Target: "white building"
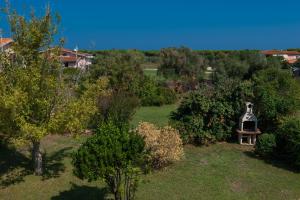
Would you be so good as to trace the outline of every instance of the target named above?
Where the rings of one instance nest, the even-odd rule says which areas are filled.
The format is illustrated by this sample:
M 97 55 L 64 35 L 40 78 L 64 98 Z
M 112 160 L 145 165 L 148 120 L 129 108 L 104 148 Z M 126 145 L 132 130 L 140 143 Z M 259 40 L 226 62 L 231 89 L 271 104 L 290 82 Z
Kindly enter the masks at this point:
M 93 55 L 76 51 L 71 50 L 63 48 L 61 48 L 60 57 L 60 58 L 62 62 L 65 67 L 70 67 L 84 69 L 88 68 L 88 66 L 92 64 Z

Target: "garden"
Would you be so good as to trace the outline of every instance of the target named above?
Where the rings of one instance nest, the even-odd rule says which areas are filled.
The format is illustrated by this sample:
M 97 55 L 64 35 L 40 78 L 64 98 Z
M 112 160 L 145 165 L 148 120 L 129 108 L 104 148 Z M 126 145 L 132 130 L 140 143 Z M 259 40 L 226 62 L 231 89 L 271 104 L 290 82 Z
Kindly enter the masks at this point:
M 88 69 L 64 68 L 61 63 L 59 53 L 65 42 L 54 43 L 59 21 L 48 8 L 45 15 L 39 17 L 32 13 L 29 21 L 10 8 L 5 11 L 9 18 L 13 40 L 13 52 L 1 52 L 0 58 L 0 199 L 113 199 L 120 200 L 143 199 L 300 199 L 300 120 L 299 116 L 300 104 L 300 83 L 292 74 L 292 66 L 278 57 L 267 57 L 256 50 L 232 51 L 195 51 L 186 47 L 162 49 L 158 51 L 118 50 L 87 51 L 94 56 L 93 63 Z M 236 130 L 240 117 L 245 111 L 245 101 L 254 103 L 254 111 L 258 119 L 258 125 L 263 134 L 258 137 L 256 146 L 243 146 L 238 144 Z

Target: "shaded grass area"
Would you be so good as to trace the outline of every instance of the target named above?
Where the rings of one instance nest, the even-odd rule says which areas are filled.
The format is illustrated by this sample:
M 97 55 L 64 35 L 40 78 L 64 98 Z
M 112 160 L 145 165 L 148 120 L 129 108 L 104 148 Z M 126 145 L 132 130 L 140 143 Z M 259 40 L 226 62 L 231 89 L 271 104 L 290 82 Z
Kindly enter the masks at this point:
M 283 165 L 279 165 L 272 163 L 268 163 L 254 156 L 252 147 L 247 147 L 234 144 L 220 143 L 207 147 L 203 147 L 185 146 L 185 157 L 182 161 L 178 162 L 163 170 L 157 171 L 143 177 L 137 192 L 137 199 L 149 200 L 154 199 L 171 199 L 203 199 L 207 200 L 212 199 L 260 199 L 300 199 L 300 173 L 290 170 Z M 64 166 L 58 175 L 46 178 L 34 176 L 30 174 L 23 176 L 23 181 L 8 185 L 4 187 L 0 187 L 0 199 L 28 200 L 35 199 L 67 200 L 86 199 L 103 199 L 109 196 L 105 184 L 99 181 L 90 183 L 81 180 L 73 176 L 70 153 L 84 141 L 84 137 L 77 140 L 71 137 L 59 136 L 51 136 L 44 139 L 44 145 L 47 152 L 53 156 L 59 152 L 63 152 L 63 159 L 58 159 L 52 162 L 57 162 Z M 21 159 L 15 161 L 14 167 L 17 166 L 21 169 L 28 168 L 21 163 L 25 162 Z M 72 150 L 68 148 L 74 146 Z
M 171 112 L 176 110 L 177 106 L 176 104 L 171 104 L 173 105 L 166 105 L 159 107 L 154 106 L 144 107 L 139 108 L 136 113 L 134 117 L 133 116 L 132 124 L 134 127 L 137 126 L 139 122 L 150 122 L 156 125 L 160 126 L 164 126 L 168 124 L 169 118 Z
M 2 148 L 0 151 L 0 162 L 1 166 L 0 179 L 0 199 L 19 200 L 48 199 L 103 199 L 106 195 L 106 189 L 104 184 L 95 182 L 93 183 L 89 183 L 81 180 L 75 177 L 72 172 L 71 157 L 71 153 L 87 138 L 83 137 L 76 139 L 72 137 L 54 135 L 46 137 L 42 142 L 43 150 L 45 154 L 45 174 L 41 177 L 33 176 L 31 169 L 31 163 L 27 152 L 14 151 L 13 149 Z

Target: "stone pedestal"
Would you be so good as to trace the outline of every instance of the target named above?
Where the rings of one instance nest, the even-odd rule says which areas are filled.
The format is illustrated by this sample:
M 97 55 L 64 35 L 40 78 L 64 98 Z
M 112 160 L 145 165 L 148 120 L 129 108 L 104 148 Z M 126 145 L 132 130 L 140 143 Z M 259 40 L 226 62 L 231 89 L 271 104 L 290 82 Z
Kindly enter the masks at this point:
M 239 144 L 244 145 L 255 145 L 256 143 L 256 139 L 257 135 L 261 134 L 260 130 L 258 129 L 255 131 L 251 132 L 247 131 L 243 131 L 237 130 L 238 136 L 238 140 Z M 243 142 L 243 138 L 247 139 L 247 142 L 245 143 Z

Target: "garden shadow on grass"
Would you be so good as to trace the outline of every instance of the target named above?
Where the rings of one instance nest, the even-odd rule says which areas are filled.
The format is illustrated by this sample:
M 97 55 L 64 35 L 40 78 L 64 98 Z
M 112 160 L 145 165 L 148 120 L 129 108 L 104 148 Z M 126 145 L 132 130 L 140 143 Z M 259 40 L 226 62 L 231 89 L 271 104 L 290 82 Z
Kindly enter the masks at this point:
M 72 147 L 68 147 L 61 149 L 48 156 L 47 153 L 44 157 L 44 169 L 43 180 L 48 180 L 46 179 L 52 178 L 59 177 L 61 173 L 63 173 L 65 170 L 65 166 L 63 162 L 64 158 L 67 157 L 71 156 L 71 152 L 69 151 L 73 148 Z
M 2 187 L 4 188 L 14 184 L 19 183 L 24 181 L 24 177 L 28 175 L 33 174 L 32 164 L 32 160 L 20 152 L 12 148 L 9 148 L 4 146 L 0 146 L 0 188 Z M 44 156 L 44 173 L 41 180 L 46 180 L 52 178 L 59 177 L 61 173 L 65 172 L 65 166 L 63 162 L 63 159 L 71 154 L 70 151 L 73 147 L 66 147 L 48 156 Z
M 21 153 L 14 149 L 3 146 L 0 146 L 0 188 L 3 187 L 7 187 L 10 185 L 18 183 L 24 181 L 24 177 L 32 173 L 31 166 L 31 160 L 27 157 Z
M 84 199 L 89 200 L 97 200 L 106 199 L 106 195 L 108 194 L 108 190 L 106 188 L 102 188 L 87 186 L 80 186 L 73 183 L 72 182 L 72 186 L 70 190 L 66 191 L 60 192 L 60 194 L 51 198 L 51 200 L 80 200 Z
M 244 151 L 244 154 L 248 156 L 249 157 L 261 160 L 268 164 L 275 166 L 275 167 L 283 169 L 294 172 L 295 173 L 300 173 L 300 169 L 298 169 L 295 167 L 291 165 L 289 165 L 287 161 L 281 160 L 274 158 L 263 158 L 259 156 L 253 151 Z

